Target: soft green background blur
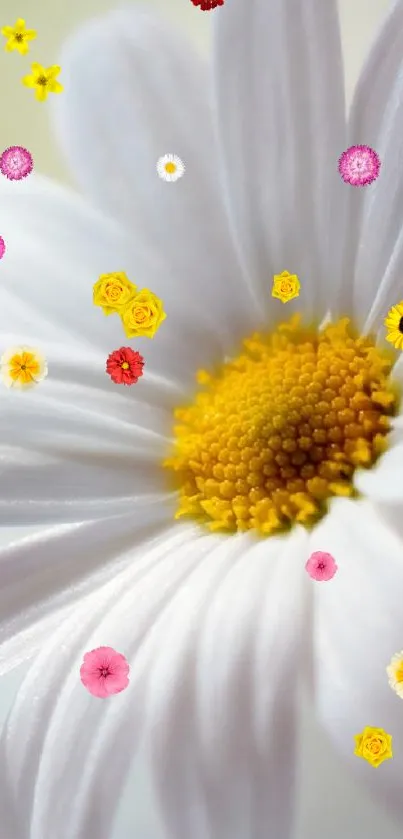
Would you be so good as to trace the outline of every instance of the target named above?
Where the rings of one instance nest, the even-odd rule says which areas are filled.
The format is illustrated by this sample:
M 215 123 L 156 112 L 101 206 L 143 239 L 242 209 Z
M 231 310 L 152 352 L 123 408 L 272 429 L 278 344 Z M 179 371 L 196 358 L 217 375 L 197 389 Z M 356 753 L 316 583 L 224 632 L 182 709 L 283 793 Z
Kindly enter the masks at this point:
M 18 17 L 24 17 L 28 26 L 37 30 L 38 36 L 28 56 L 23 57 L 16 53 L 6 54 L 0 45 L 0 150 L 12 144 L 27 146 L 33 153 L 37 171 L 68 183 L 71 179 L 52 137 L 47 104 L 37 104 L 31 91 L 23 87 L 19 79 L 29 71 L 31 61 L 38 61 L 46 66 L 58 63 L 61 43 L 87 19 L 119 5 L 113 0 L 21 0 L 0 0 L 0 27 L 13 24 Z M 401 826 L 395 825 L 351 779 L 315 722 L 311 709 L 306 701 L 301 703 L 301 734 L 302 756 L 299 769 L 300 785 L 297 812 L 296 839 L 378 839 L 402 839 Z M 343 48 L 345 56 L 347 99 L 351 100 L 352 91 L 370 42 L 384 14 L 391 4 L 391 0 L 340 0 Z M 140 757 L 128 781 L 112 839 L 162 839 L 146 771 Z M 208 57 L 212 13 L 203 13 L 188 0 L 142 0 L 142 4 L 163 12 Z M 26 670 L 25 665 L 10 675 L 0 679 L 0 724 L 5 717 Z M 0 546 L 19 534 L 16 529 L 0 531 Z M 252 5 L 254 0 L 243 0 Z
M 69 176 L 61 156 L 53 141 L 48 118 L 48 104 L 37 103 L 32 92 L 21 84 L 20 78 L 30 70 L 30 61 L 37 61 L 46 66 L 58 63 L 61 43 L 68 37 L 87 19 L 122 4 L 109 0 L 36 0 L 0 0 L 0 27 L 14 24 L 18 16 L 24 18 L 28 27 L 37 30 L 38 36 L 32 44 L 30 53 L 24 57 L 15 52 L 7 54 L 0 46 L 0 149 L 12 145 L 21 145 L 30 149 L 35 160 L 36 170 L 66 182 Z M 349 99 L 370 40 L 384 12 L 388 9 L 391 0 L 340 0 L 342 32 L 346 63 L 346 80 Z M 212 15 L 220 12 L 202 12 L 188 0 L 142 0 L 142 4 L 162 12 L 190 38 L 197 48 L 208 54 Z M 244 0 L 251 5 L 253 0 Z

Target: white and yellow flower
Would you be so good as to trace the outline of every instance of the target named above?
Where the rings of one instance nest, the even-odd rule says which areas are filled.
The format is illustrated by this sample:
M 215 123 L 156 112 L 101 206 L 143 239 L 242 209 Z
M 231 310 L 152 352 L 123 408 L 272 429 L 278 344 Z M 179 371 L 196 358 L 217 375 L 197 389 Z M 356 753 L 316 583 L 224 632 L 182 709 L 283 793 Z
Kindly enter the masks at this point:
M 400 652 L 393 655 L 389 665 L 388 665 L 386 669 L 389 680 L 389 684 L 399 697 L 403 698 L 403 651 Z
M 158 159 L 157 164 L 157 170 L 159 177 L 168 182 L 173 182 L 182 177 L 185 172 L 185 166 L 182 160 L 176 154 L 166 154 Z
M 40 650 L 4 728 L 0 758 L 6 836 L 72 837 L 109 836 L 125 776 L 144 736 L 166 834 L 178 837 L 233 839 L 235 827 L 242 839 L 290 839 L 293 810 L 297 680 L 304 677 L 320 722 L 352 765 L 352 738 L 369 720 L 399 737 L 403 715 L 385 687 L 385 653 L 403 633 L 403 418 L 400 401 L 401 356 L 385 345 L 383 319 L 401 295 L 403 263 L 401 137 L 403 133 L 403 1 L 397 2 L 361 76 L 347 126 L 336 0 L 230 1 L 217 17 L 214 47 L 214 120 L 204 64 L 178 43 L 178 35 L 146 13 L 119 10 L 88 26 L 63 56 L 69 87 L 58 103 L 59 134 L 77 178 L 100 208 L 99 214 L 72 195 L 34 176 L 24 182 L 17 198 L 8 183 L 0 183 L 2 233 L 11 244 L 2 270 L 1 333 L 40 336 L 53 374 L 30 402 L 29 416 L 13 392 L 5 392 L 0 411 L 1 465 L 0 526 L 38 524 L 47 530 L 0 552 L 0 665 L 5 669 Z M 106 349 L 121 346 L 120 318 L 100 318 L 90 298 L 94 279 L 120 266 L 159 296 L 169 315 L 148 346 L 142 386 L 115 392 L 104 372 Z M 83 652 L 106 644 L 122 652 L 130 663 L 131 686 L 112 707 L 93 708 L 78 678 Z M 367 190 L 346 190 L 336 163 L 351 137 L 370 143 L 382 159 L 382 176 Z M 158 189 L 155 167 L 161 145 L 181 150 L 192 172 L 192 191 Z M 398 815 L 402 806 L 403 751 L 396 748 L 391 772 L 379 770 L 376 788 Z M 287 265 L 299 277 L 302 293 L 283 308 L 269 295 L 272 276 Z M 304 564 L 317 550 L 337 557 L 338 573 L 328 586 L 312 586 Z
M 7 387 L 19 389 L 23 390 L 32 388 L 45 378 L 48 372 L 46 359 L 42 353 L 34 348 L 26 346 L 16 346 L 5 351 L 0 358 L 0 372 L 2 381 Z

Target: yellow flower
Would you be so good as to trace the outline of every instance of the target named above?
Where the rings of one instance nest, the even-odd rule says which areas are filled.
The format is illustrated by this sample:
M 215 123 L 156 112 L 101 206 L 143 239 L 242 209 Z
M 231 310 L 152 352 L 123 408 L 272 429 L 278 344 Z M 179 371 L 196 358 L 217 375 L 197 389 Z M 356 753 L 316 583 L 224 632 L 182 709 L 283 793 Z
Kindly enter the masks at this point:
M 93 290 L 93 301 L 95 305 L 101 306 L 105 315 L 116 313 L 120 313 L 127 304 L 134 296 L 137 290 L 137 286 L 130 282 L 125 272 L 115 272 L 102 275 L 94 285 Z
M 388 333 L 386 336 L 386 340 L 394 345 L 396 349 L 403 349 L 403 301 L 402 301 L 390 309 L 384 323 L 388 329 Z
M 0 359 L 1 371 L 1 376 L 4 384 L 8 387 L 26 389 L 34 386 L 46 377 L 48 371 L 46 360 L 42 354 L 34 348 L 23 346 L 18 346 L 10 349 L 5 352 Z
M 392 736 L 387 733 L 381 728 L 376 728 L 368 726 L 364 728 L 362 733 L 354 737 L 356 745 L 354 754 L 368 761 L 372 766 L 377 767 L 384 761 L 393 757 L 392 748 Z
M 22 83 L 27 87 L 35 89 L 35 96 L 38 101 L 45 101 L 49 93 L 59 93 L 63 91 L 63 86 L 56 80 L 56 76 L 61 72 L 61 67 L 56 65 L 46 68 L 37 63 L 33 63 L 31 67 L 31 74 L 26 76 L 22 79 Z
M 273 280 L 272 296 L 281 300 L 281 302 L 285 303 L 294 298 L 299 296 L 300 284 L 297 275 L 291 275 L 288 271 L 284 271 L 281 275 L 274 275 Z
M 126 306 L 121 315 L 122 321 L 126 336 L 130 338 L 135 337 L 147 337 L 152 338 L 163 321 L 166 317 L 163 308 L 163 303 L 157 296 L 147 289 L 143 289 Z
M 7 40 L 5 47 L 5 51 L 11 51 L 18 50 L 20 54 L 25 55 L 29 50 L 29 45 L 27 42 L 36 38 L 36 30 L 27 30 L 25 27 L 25 20 L 19 18 L 16 22 L 14 26 L 6 26 L 1 29 L 1 33 Z
M 386 670 L 389 677 L 389 684 L 399 697 L 403 698 L 403 649 L 401 652 L 394 654 L 389 665 L 387 666 Z

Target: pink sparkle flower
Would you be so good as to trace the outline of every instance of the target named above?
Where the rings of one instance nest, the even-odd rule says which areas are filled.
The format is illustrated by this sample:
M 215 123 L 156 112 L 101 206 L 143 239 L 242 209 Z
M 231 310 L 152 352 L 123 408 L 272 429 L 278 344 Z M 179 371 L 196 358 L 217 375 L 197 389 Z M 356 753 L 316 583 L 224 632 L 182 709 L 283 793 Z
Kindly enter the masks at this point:
M 0 235 L 0 259 L 2 259 L 4 255 L 6 248 L 6 246 L 3 238 Z
M 339 159 L 338 168 L 340 174 L 343 180 L 353 186 L 363 186 L 371 184 L 379 175 L 381 163 L 379 156 L 371 147 L 364 145 L 354 145 L 343 152 Z
M 89 652 L 85 653 L 83 663 L 80 669 L 80 675 L 82 683 L 91 694 L 99 698 L 106 698 L 122 691 L 129 685 L 129 665 L 125 657 L 110 647 L 103 646 Z
M 0 170 L 2 174 L 10 180 L 20 180 L 26 177 L 32 172 L 33 166 L 33 159 L 31 153 L 23 147 L 19 146 L 11 146 L 4 151 L 0 157 Z
M 337 564 L 331 554 L 320 551 L 312 553 L 305 566 L 306 569 L 311 578 L 317 581 L 327 581 L 333 578 L 338 568 Z

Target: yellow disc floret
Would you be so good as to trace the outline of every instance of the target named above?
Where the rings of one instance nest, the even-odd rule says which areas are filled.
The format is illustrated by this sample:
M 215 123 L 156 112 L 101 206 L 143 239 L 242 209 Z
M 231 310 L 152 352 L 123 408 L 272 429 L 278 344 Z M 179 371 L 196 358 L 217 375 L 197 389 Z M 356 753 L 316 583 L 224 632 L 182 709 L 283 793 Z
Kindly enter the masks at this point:
M 351 496 L 355 494 L 352 477 L 356 467 L 371 467 L 386 446 L 386 436 L 390 428 L 390 416 L 396 413 L 400 396 L 388 379 L 394 360 L 389 351 L 376 348 L 372 337 L 359 337 L 346 317 L 320 331 L 313 327 L 303 327 L 298 314 L 268 335 L 256 334 L 244 341 L 241 355 L 221 365 L 213 374 L 199 370 L 198 383 L 202 386 L 193 403 L 176 411 L 175 416 L 180 424 L 175 427 L 173 452 L 163 465 L 173 471 L 180 498 L 178 517 L 186 515 L 206 522 L 211 530 L 236 531 L 254 530 L 264 536 L 282 530 L 297 522 L 309 527 L 326 512 L 328 499 L 332 496 Z

